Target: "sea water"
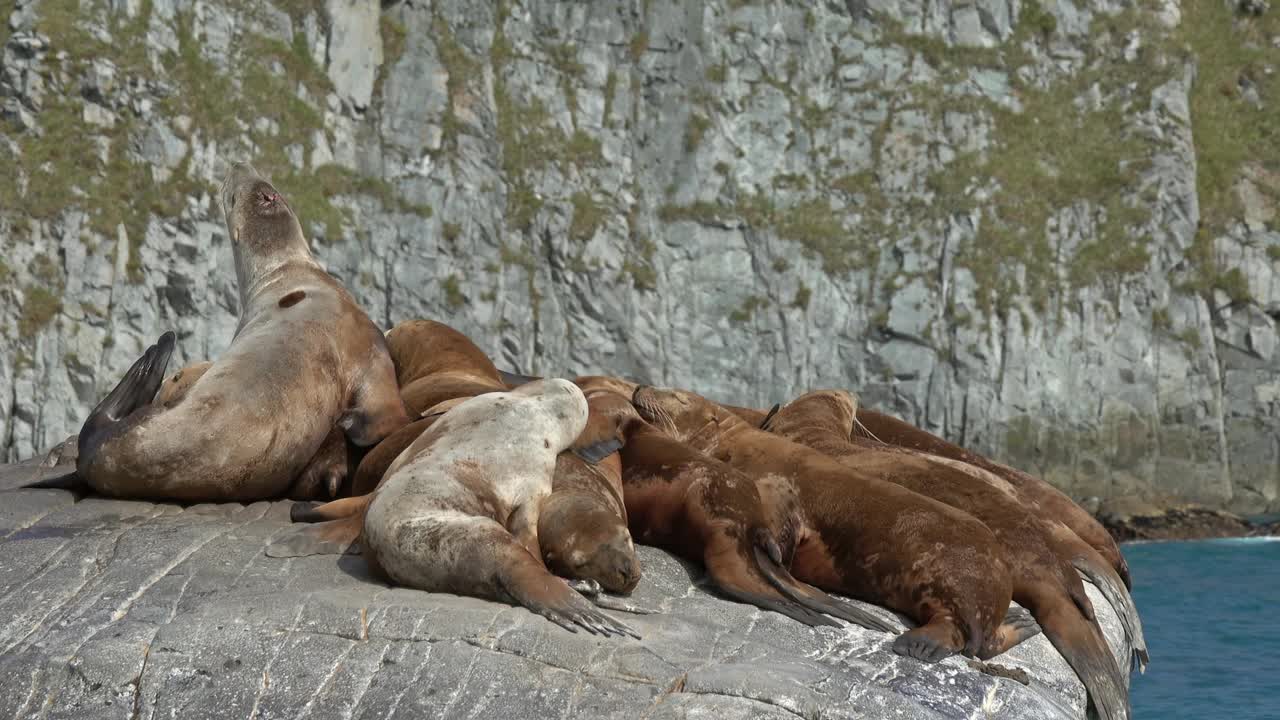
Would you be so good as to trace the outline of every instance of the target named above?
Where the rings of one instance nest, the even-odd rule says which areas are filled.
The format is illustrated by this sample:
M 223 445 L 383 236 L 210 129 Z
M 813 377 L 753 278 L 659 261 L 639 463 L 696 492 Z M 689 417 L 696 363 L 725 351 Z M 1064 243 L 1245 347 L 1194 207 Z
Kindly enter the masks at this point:
M 1226 720 L 1280 720 L 1280 552 L 1280 538 L 1249 538 L 1199 541 L 1126 544 L 1121 547 L 1133 573 L 1133 595 L 1139 610 L 1152 660 L 1145 675 L 1134 674 L 1131 679 L 1131 701 L 1135 720 L 1222 718 Z

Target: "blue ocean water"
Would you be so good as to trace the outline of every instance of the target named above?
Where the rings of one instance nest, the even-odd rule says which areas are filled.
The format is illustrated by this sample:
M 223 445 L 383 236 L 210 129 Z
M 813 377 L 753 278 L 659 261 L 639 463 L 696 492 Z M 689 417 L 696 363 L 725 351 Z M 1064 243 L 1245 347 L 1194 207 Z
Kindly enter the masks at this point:
M 1140 612 L 1151 656 L 1147 673 L 1131 677 L 1131 700 L 1136 720 L 1223 718 L 1230 720 L 1274 720 L 1280 717 L 1280 625 L 1274 616 L 1280 596 L 1280 537 L 1131 544 L 1121 546 L 1134 578 L 1133 596 Z

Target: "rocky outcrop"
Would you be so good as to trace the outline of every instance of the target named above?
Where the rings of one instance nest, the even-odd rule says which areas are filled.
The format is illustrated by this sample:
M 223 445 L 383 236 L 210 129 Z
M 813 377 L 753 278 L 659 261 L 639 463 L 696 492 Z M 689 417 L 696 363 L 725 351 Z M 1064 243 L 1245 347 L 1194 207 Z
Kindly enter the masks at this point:
M 893 654 L 890 636 L 854 627 L 812 629 L 775 613 L 716 598 L 701 586 L 701 572 L 654 548 L 638 547 L 644 575 L 631 599 L 660 613 L 622 617 L 643 636 L 640 641 L 570 633 L 523 609 L 469 598 L 388 587 L 372 580 L 359 556 L 270 559 L 262 549 L 288 525 L 288 502 L 183 506 L 74 497 L 61 490 L 12 490 L 32 477 L 35 465 L 0 467 L 0 678 L 0 710 L 6 717 L 137 718 L 319 717 L 372 718 L 428 717 L 753 718 L 943 718 L 1060 719 L 1085 717 L 1084 689 L 1044 636 L 1036 636 L 986 665 L 954 657 L 933 666 Z M 1090 593 L 1116 657 L 1128 658 L 1120 624 L 1103 597 Z
M 1273 519 L 1256 522 L 1229 512 L 1192 505 L 1180 504 L 1169 500 L 1157 501 L 1126 497 L 1112 500 L 1102 504 L 1097 513 L 1098 519 L 1118 542 L 1165 540 L 1193 540 L 1211 538 L 1236 538 L 1280 535 L 1280 523 Z
M 637 0 L 625 3 L 522 1 L 223 3 L 183 0 L 99 3 L 19 0 L 0 32 L 0 161 L 0 456 L 27 457 L 65 438 L 144 347 L 166 328 L 179 332 L 179 363 L 218 356 L 235 328 L 234 273 L 212 192 L 227 158 L 248 158 L 270 172 L 307 222 L 318 255 L 384 326 L 417 315 L 450 321 L 511 369 L 541 373 L 607 371 L 696 389 L 725 401 L 766 405 L 821 385 L 856 389 L 864 402 L 1043 476 L 1076 496 L 1165 495 L 1248 513 L 1280 508 L 1280 402 L 1276 318 L 1280 316 L 1280 233 L 1276 232 L 1277 12 L 1228 2 L 1069 0 L 952 3 L 917 0 L 796 4 L 765 0 Z

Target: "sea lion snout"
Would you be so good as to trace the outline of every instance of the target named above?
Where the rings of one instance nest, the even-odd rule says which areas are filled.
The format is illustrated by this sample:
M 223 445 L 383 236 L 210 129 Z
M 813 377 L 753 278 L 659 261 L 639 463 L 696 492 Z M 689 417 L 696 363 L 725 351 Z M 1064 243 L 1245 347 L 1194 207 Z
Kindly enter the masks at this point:
M 260 173 L 250 164 L 243 162 L 238 162 L 231 165 L 228 169 L 221 187 L 220 198 L 225 212 L 229 213 L 234 210 L 243 189 L 251 182 L 266 182 Z

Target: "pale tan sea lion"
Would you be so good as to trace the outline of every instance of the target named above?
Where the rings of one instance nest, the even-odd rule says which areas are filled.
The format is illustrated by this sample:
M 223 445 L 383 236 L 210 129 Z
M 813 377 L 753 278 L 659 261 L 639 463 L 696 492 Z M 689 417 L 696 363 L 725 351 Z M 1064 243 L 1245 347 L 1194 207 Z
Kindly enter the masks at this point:
M 91 413 L 80 434 L 76 474 L 94 490 L 110 496 L 191 501 L 251 500 L 285 495 L 336 425 L 358 446 L 370 446 L 408 422 L 383 336 L 346 290 L 313 259 L 296 216 L 280 193 L 247 163 L 232 166 L 220 192 L 227 228 L 232 240 L 242 308 L 238 329 L 229 349 L 171 405 L 152 406 L 176 338 L 168 332 L 138 360 L 114 390 Z
M 546 380 L 506 392 L 490 393 L 466 400 L 443 415 L 395 460 L 365 513 L 361 546 L 372 563 L 397 584 L 424 590 L 462 594 L 519 604 L 574 632 L 576 626 L 605 635 L 631 633 L 628 628 L 597 611 L 591 603 L 548 572 L 541 560 L 537 535 L 539 508 L 550 491 L 557 455 L 574 443 L 586 425 L 589 408 L 581 391 L 566 380 Z

